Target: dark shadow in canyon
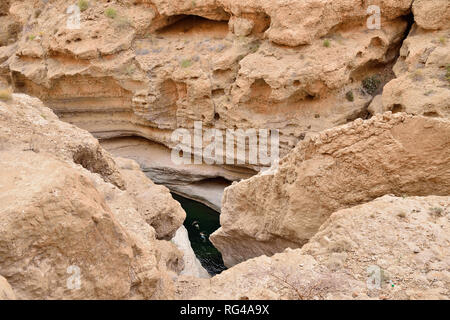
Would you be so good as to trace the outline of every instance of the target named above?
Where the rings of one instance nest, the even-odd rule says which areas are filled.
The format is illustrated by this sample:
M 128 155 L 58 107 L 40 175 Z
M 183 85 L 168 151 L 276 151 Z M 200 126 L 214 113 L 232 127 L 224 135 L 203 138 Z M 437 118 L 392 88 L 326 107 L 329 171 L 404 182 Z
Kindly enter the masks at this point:
M 186 218 L 184 224 L 188 232 L 190 243 L 197 257 L 200 261 L 203 267 L 207 270 L 210 275 L 216 275 L 227 269 L 226 268 L 223 262 L 221 254 L 209 240 L 209 236 L 220 227 L 219 213 L 200 203 L 190 199 L 185 198 L 176 194 L 172 193 L 173 198 L 178 201 L 186 212 Z

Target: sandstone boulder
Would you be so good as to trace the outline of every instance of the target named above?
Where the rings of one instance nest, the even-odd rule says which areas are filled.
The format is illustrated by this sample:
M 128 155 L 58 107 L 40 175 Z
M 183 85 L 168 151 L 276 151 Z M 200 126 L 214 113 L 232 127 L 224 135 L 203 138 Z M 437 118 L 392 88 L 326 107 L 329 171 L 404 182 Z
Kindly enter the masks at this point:
M 156 185 L 141 171 L 140 167 L 135 161 L 128 159 L 115 157 L 115 161 L 120 169 L 121 174 L 125 181 L 125 187 L 129 194 L 133 196 L 139 207 L 138 211 L 144 216 L 146 222 L 155 229 L 158 238 L 167 240 L 172 238 L 177 230 L 182 224 L 185 219 L 186 214 L 179 203 L 174 201 L 169 191 L 166 187 L 160 185 Z
M 448 146 L 450 142 L 450 124 L 448 120 L 387 113 L 365 121 L 357 120 L 350 124 L 325 131 L 314 137 L 302 142 L 272 170 L 232 185 L 225 190 L 220 221 L 222 227 L 211 236 L 211 240 L 221 252 L 227 267 L 250 258 L 265 254 L 271 255 L 288 247 L 293 248 L 301 247 L 312 237 L 333 211 L 367 202 L 386 194 L 407 195 L 448 195 L 450 191 L 450 150 Z
M 177 285 L 177 297 L 182 298 L 207 299 L 293 299 L 297 300 L 316 299 L 445 299 L 450 299 L 450 251 L 450 226 L 448 217 L 450 213 L 450 198 L 437 196 L 402 198 L 387 195 L 365 204 L 341 210 L 332 214 L 303 248 L 294 250 L 288 249 L 271 257 L 263 256 L 246 261 L 227 270 L 207 281 L 182 278 Z
M 158 240 L 157 237 L 168 238 L 182 223 L 184 213 L 165 188 L 153 185 L 138 169 L 138 165 L 130 160 L 118 159 L 119 167 L 108 153 L 99 146 L 98 141 L 84 131 L 61 121 L 37 99 L 15 94 L 9 103 L 0 102 L 1 199 L 0 218 L 0 272 L 10 283 L 19 299 L 146 299 L 171 298 L 173 294 L 173 279 L 184 267 L 183 256 L 171 242 Z M 168 227 L 156 230 L 146 221 L 150 205 L 155 206 L 150 223 L 165 221 Z M 144 189 L 136 190 L 137 183 L 142 183 Z
M 170 240 L 183 252 L 184 268 L 179 275 L 183 275 L 192 276 L 198 278 L 211 278 L 207 271 L 203 267 L 198 259 L 195 254 L 191 246 L 187 230 L 184 226 L 181 226 L 176 232 L 174 237 Z
M 446 29 L 450 28 L 450 3 L 445 0 L 414 0 L 412 6 L 412 11 L 414 15 L 415 20 L 419 26 L 425 29 L 429 29 L 433 30 L 440 29 Z

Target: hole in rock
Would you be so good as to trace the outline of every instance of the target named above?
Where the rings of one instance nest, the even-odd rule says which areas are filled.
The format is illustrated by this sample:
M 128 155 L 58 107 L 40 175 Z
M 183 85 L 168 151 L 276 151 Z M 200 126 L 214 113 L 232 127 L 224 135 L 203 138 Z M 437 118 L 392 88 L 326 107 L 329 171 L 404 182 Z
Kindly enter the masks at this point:
M 265 13 L 264 12 L 261 12 L 257 13 L 242 13 L 242 17 L 252 21 L 254 22 L 253 33 L 254 33 L 258 34 L 263 33 L 268 30 L 271 24 L 271 17 Z
M 199 16 L 191 15 L 182 15 L 178 16 L 174 16 L 173 19 L 175 22 L 156 31 L 159 36 L 178 36 L 181 34 L 184 36 L 191 36 L 196 35 L 209 36 L 221 38 L 225 38 L 228 33 L 228 21 L 221 21 L 211 20 Z
M 425 112 L 423 115 L 427 117 L 438 117 L 440 116 L 439 113 L 438 113 L 434 111 L 428 111 L 430 112 Z
M 392 109 L 392 113 L 395 113 L 404 112 L 405 108 L 400 104 L 394 104 L 393 108 Z
M 172 193 L 173 198 L 178 201 L 186 212 L 186 218 L 184 224 L 188 232 L 190 242 L 193 249 L 202 266 L 207 270 L 209 274 L 213 275 L 221 273 L 226 268 L 223 262 L 221 254 L 209 240 L 209 236 L 220 227 L 219 213 L 199 202 L 185 198 L 176 194 Z

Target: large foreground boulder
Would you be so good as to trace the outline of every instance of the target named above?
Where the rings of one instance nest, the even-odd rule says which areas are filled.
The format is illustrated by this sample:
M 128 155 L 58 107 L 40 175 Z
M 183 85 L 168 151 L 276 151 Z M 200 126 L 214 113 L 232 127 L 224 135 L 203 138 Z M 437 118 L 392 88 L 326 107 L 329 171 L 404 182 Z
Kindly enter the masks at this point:
M 450 195 L 450 120 L 388 113 L 383 115 L 378 115 L 367 121 L 357 120 L 350 124 L 325 131 L 314 137 L 301 142 L 290 154 L 281 160 L 278 167 L 273 167 L 269 171 L 228 187 L 223 198 L 221 221 L 221 228 L 211 236 L 212 243 L 222 252 L 225 264 L 229 266 L 263 254 L 270 255 L 282 251 L 286 248 L 298 248 L 305 244 L 334 211 L 370 201 L 385 194 L 406 195 Z
M 178 298 L 211 299 L 450 299 L 450 197 L 433 196 L 404 198 L 386 195 L 366 204 L 338 211 L 325 222 L 315 236 L 301 249 L 288 249 L 271 257 L 263 256 L 249 260 L 233 267 L 208 281 L 184 279 L 178 283 Z

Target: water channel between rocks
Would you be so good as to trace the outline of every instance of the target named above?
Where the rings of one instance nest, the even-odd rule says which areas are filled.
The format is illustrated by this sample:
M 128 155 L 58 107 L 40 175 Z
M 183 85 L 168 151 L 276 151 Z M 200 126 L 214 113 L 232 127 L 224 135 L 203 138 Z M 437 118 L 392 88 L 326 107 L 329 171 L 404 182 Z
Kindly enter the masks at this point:
M 225 267 L 220 253 L 209 240 L 209 236 L 220 227 L 220 223 L 219 218 L 220 214 L 212 209 L 196 201 L 182 197 L 176 194 L 172 194 L 173 198 L 178 201 L 186 212 L 186 218 L 184 225 L 187 229 L 191 245 L 197 257 L 200 261 L 203 267 L 207 270 L 209 274 L 214 275 L 220 273 L 227 268 Z

